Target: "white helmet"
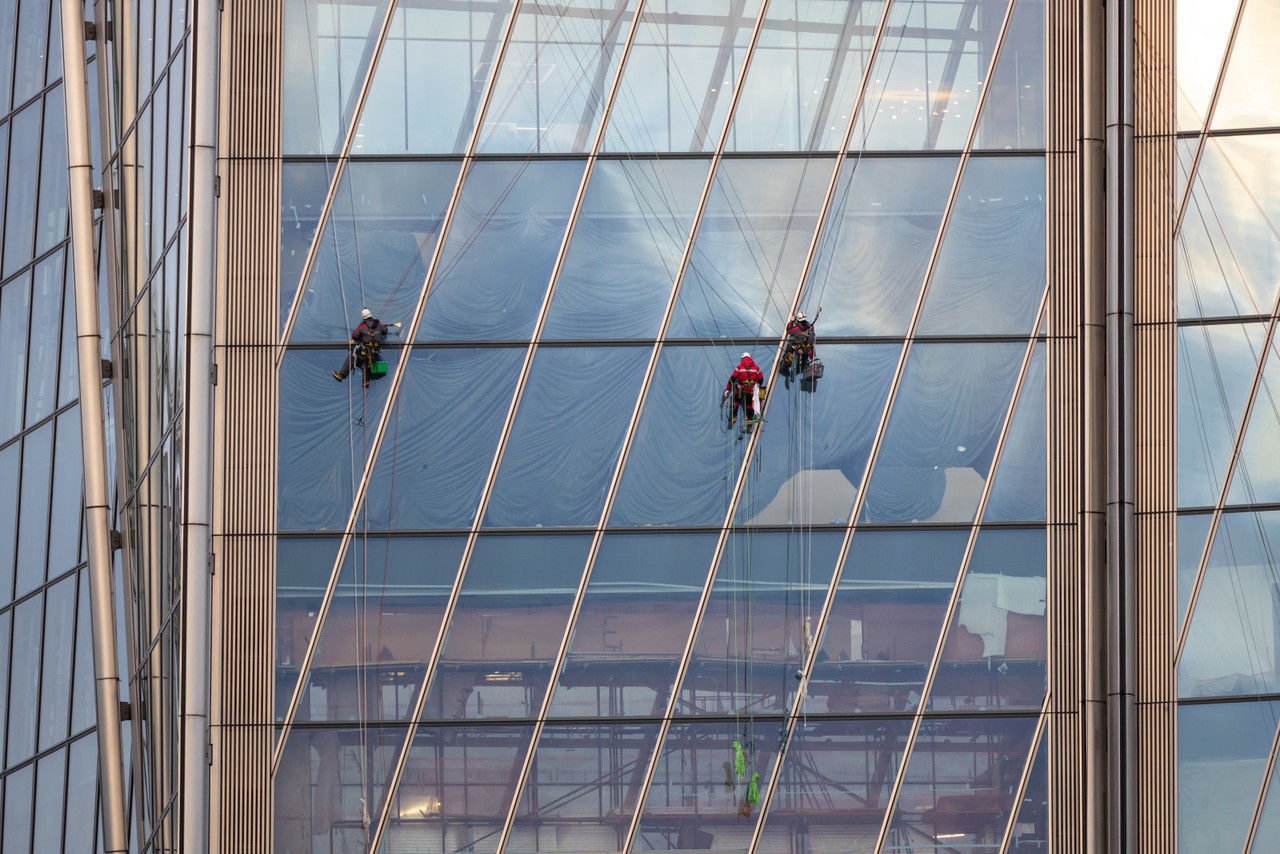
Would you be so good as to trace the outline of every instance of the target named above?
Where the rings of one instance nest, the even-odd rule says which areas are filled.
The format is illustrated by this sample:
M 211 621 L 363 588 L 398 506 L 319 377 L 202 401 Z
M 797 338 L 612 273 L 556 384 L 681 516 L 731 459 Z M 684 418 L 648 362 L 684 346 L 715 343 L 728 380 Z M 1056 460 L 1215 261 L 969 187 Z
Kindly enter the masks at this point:
M 802 312 L 797 313 L 795 319 L 799 321 L 803 321 L 807 320 L 807 315 Z
M 741 358 L 744 359 L 750 359 L 751 357 L 750 353 L 748 352 L 743 352 Z
M 372 312 L 367 308 L 363 308 L 361 312 L 362 318 L 367 319 L 372 316 Z

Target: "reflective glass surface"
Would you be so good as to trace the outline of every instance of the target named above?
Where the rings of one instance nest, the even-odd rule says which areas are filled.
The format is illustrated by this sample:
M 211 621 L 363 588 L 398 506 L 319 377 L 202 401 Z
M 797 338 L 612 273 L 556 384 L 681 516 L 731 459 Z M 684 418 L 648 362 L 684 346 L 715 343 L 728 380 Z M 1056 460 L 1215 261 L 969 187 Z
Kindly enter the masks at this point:
M 637 0 L 605 3 L 599 0 L 569 0 L 553 5 L 529 4 L 520 8 L 480 134 L 478 149 L 483 153 L 584 152 L 590 149 L 608 87 L 612 82 Z
M 958 157 L 894 158 L 861 157 L 844 162 L 830 213 L 824 225 L 802 303 L 812 313 L 818 307 L 824 308 L 819 335 L 905 335 L 919 293 L 958 161 Z
M 784 711 L 798 683 L 797 674 L 803 663 L 844 535 L 837 531 L 781 533 L 755 533 L 745 530 L 729 534 L 692 653 L 677 707 L 684 713 L 734 715 Z
M 1177 74 L 1177 126 L 1179 130 L 1198 130 L 1202 127 L 1220 70 L 1236 9 L 1236 3 L 1212 3 L 1201 0 L 1175 0 Z
M 1203 551 L 1212 518 L 1212 513 L 1181 514 L 1176 519 L 1177 600 L 1174 618 L 1179 628 L 1184 617 Z
M 812 712 L 911 712 L 918 706 L 926 672 L 942 630 L 947 604 L 953 589 L 968 536 L 966 531 L 857 531 L 853 537 L 810 679 L 806 708 Z
M 927 719 L 921 726 L 891 824 L 890 837 L 891 849 L 956 854 L 976 854 L 998 849 L 1013 808 L 1017 788 L 1029 756 L 1029 748 L 1036 721 L 1033 717 L 1017 718 L 991 718 Z
M 414 349 L 368 489 L 367 504 L 370 526 L 397 529 L 465 528 L 472 524 L 523 359 L 524 349 Z
M 471 165 L 433 282 L 418 339 L 525 339 L 530 335 L 546 290 L 583 167 L 582 161 L 482 161 Z
M 1228 851 L 1243 847 L 1260 789 L 1269 751 L 1280 714 L 1280 704 L 1264 702 L 1183 705 L 1178 709 L 1177 766 L 1178 851 Z M 1254 852 L 1269 850 L 1259 847 L 1255 838 Z
M 1255 85 L 1257 81 L 1280 71 L 1280 61 L 1275 54 L 1273 36 L 1280 28 L 1280 10 L 1273 3 L 1244 3 L 1244 13 L 1237 34 L 1213 118 L 1213 128 L 1252 128 L 1276 125 L 1280 115 L 1280 101 L 1274 93 Z M 1218 15 L 1229 16 L 1233 4 L 1225 4 L 1224 8 L 1214 10 Z M 1206 10 L 1192 18 L 1192 22 L 1213 14 Z
M 762 0 L 704 0 L 689 7 L 680 0 L 654 0 L 646 3 L 609 120 L 604 145 L 606 151 L 655 152 L 710 151 L 716 147 Z
M 603 539 L 583 599 L 567 655 L 549 712 L 550 717 L 595 717 L 607 715 L 655 716 L 663 714 L 691 626 L 718 535 L 654 533 L 610 533 Z
M 979 534 L 962 588 L 957 613 L 948 633 L 931 698 L 931 710 L 1039 709 L 1046 689 L 1047 634 L 1046 613 L 1047 589 L 1047 560 L 1045 531 L 1024 529 L 1011 530 L 985 529 Z
M 343 173 L 312 272 L 306 284 L 291 337 L 291 342 L 344 341 L 360 320 L 362 308 L 368 307 L 375 316 L 389 324 L 401 322 L 407 327 L 422 288 L 428 264 L 437 241 L 441 218 L 456 181 L 458 165 L 450 162 L 413 163 L 360 161 L 351 163 Z M 287 313 L 290 305 L 282 303 L 282 313 Z
M 543 331 L 543 339 L 655 337 L 676 274 L 708 166 L 706 159 L 653 160 L 599 160 L 593 171 L 556 286 Z
M 671 725 L 661 751 L 642 814 L 633 850 L 686 850 L 690 849 L 745 850 L 755 825 L 757 802 L 767 795 L 778 739 L 777 721 L 761 722 L 744 719 L 724 722 L 676 722 Z M 758 797 L 751 797 L 753 787 Z
M 277 539 L 276 576 L 276 637 L 275 646 L 276 692 L 276 720 L 282 720 L 299 676 L 301 664 L 315 627 L 317 617 L 338 551 L 339 537 L 282 538 Z M 350 548 L 345 559 L 344 569 L 347 573 L 354 556 Z M 310 707 L 304 702 L 300 711 Z
M 31 851 L 30 842 L 32 827 L 32 814 L 35 765 L 31 764 L 8 775 L 4 780 L 4 789 L 5 799 L 3 824 L 0 828 L 0 836 L 5 850 Z
M 550 348 L 536 353 L 497 476 L 485 520 L 485 526 L 545 527 L 593 525 L 597 522 L 650 352 L 649 348 Z
M 1267 354 L 1259 383 L 1225 503 L 1231 505 L 1275 502 L 1280 500 L 1280 461 L 1273 452 L 1280 442 L 1280 353 L 1274 343 Z M 1201 398 L 1207 394 L 1209 390 L 1200 390 Z
M 535 716 L 543 700 L 568 619 L 570 606 L 585 565 L 590 536 L 484 536 L 476 542 L 423 713 L 427 720 L 522 718 Z
M 910 720 L 813 720 L 797 723 L 779 773 L 778 790 L 774 793 L 759 845 L 762 850 L 775 851 L 803 850 L 818 854 L 853 854 L 873 849 L 910 725 Z
M 29 330 L 40 330 L 29 337 L 28 358 L 26 365 L 27 384 L 26 424 L 30 425 L 51 413 L 55 407 L 59 344 L 60 320 L 62 315 L 63 275 L 62 253 L 58 252 L 39 263 L 34 271 L 31 298 L 31 316 Z M 74 330 L 67 330 L 65 334 L 74 334 Z
M 47 627 L 41 659 L 40 694 L 40 706 L 37 749 L 46 750 L 67 738 L 72 680 L 73 632 L 69 629 L 74 625 L 76 602 L 76 579 L 73 575 L 50 587 L 46 592 L 45 619 Z
M 1221 517 L 1178 668 L 1179 696 L 1188 697 L 1264 693 L 1276 690 L 1278 684 L 1276 622 L 1280 606 L 1276 594 L 1280 565 L 1272 544 L 1280 537 L 1280 511 L 1227 513 Z
M 974 148 L 993 149 L 1023 149 L 1044 147 L 1045 134 L 1045 0 L 1016 0 L 995 70 L 986 88 L 986 95 L 974 142 Z
M 39 170 L 35 168 L 9 168 L 8 187 L 6 196 L 3 243 L 3 275 L 8 276 L 31 260 L 35 233 Z M 37 100 L 9 119 L 9 164 L 34 164 L 39 163 L 42 123 L 42 102 Z
M 38 594 L 17 605 L 12 612 L 12 644 L 9 655 L 9 718 L 5 761 L 11 767 L 35 754 L 38 713 L 37 703 L 32 702 L 32 687 L 40 666 L 41 641 L 44 597 Z
M 24 365 L 27 357 L 27 328 L 30 299 L 30 283 L 28 275 L 24 275 L 0 287 L 0 360 L 9 365 Z M 21 429 L 24 397 L 24 372 L 13 370 L 0 375 L 0 441 L 10 438 Z
M 834 161 L 821 159 L 750 159 L 721 161 L 676 303 L 668 334 L 679 337 L 730 338 L 780 334 L 783 330 Z
M 65 811 L 63 798 L 67 769 L 67 755 L 65 751 L 58 751 L 41 758 L 37 764 L 35 800 L 35 816 L 31 851 L 58 851 L 62 845 L 64 825 L 71 823 L 72 819 Z
M 1016 807 L 1016 816 L 1011 830 L 1009 850 L 1015 854 L 1026 854 L 1045 851 L 1050 845 L 1048 792 L 1049 780 L 1049 736 L 1046 731 L 1042 736 L 1027 782 L 1021 803 Z
M 0 500 L 0 601 L 6 604 L 13 599 L 14 570 L 15 566 L 18 496 L 14 490 L 7 490 Z M 17 483 L 19 479 L 21 442 L 14 442 L 0 450 L 0 483 Z
M 928 343 L 915 345 L 911 350 L 868 489 L 863 522 L 966 522 L 972 519 L 992 460 L 1025 347 L 1018 343 Z
M 972 157 L 967 163 L 929 283 L 917 334 L 1032 334 L 1036 310 L 1046 285 L 1044 160 L 1039 157 Z
M 1042 521 L 1046 519 L 1048 492 L 1048 467 L 1046 421 L 1047 415 L 1045 346 L 1037 344 L 1019 393 L 1013 418 L 995 474 L 983 520 L 990 522 Z
M 38 587 L 47 579 L 46 563 L 49 528 L 50 469 L 52 465 L 53 423 L 48 423 L 26 436 L 23 441 L 23 465 L 20 485 L 21 501 L 18 523 L 17 564 L 15 595 L 20 596 Z
M 281 189 L 280 266 L 281 299 L 280 316 L 282 326 L 295 296 L 302 271 L 318 222 L 333 171 L 331 164 L 308 161 L 286 161 L 281 164 Z M 332 252 L 326 240 L 318 247 L 321 252 Z M 318 255 L 317 260 L 333 261 L 332 254 Z

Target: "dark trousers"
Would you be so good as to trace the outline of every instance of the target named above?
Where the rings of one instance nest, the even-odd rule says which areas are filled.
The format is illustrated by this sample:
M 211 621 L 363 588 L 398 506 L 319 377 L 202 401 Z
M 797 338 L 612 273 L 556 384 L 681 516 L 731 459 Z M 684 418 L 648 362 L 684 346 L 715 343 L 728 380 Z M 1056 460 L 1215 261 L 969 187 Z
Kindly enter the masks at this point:
M 350 352 L 337 372 L 340 378 L 345 379 L 356 365 L 361 366 L 363 384 L 368 387 L 371 377 L 371 368 L 376 355 L 370 353 L 364 348 L 357 348 Z
M 755 413 L 753 403 L 753 395 L 751 389 L 743 389 L 732 394 L 730 414 L 731 418 L 736 418 L 740 406 L 744 410 L 746 419 L 751 420 L 755 418 Z

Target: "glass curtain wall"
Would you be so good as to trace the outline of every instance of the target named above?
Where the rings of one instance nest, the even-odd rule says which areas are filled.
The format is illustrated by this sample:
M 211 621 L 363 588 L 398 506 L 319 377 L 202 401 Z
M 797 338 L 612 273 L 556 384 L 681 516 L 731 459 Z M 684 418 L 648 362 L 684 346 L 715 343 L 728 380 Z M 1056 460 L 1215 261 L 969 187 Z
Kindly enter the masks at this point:
M 692 850 L 782 852 L 933 851 L 1046 850 L 1041 714 L 1046 689 L 1045 200 L 1045 13 L 1043 0 L 574 0 L 566 3 L 286 0 L 281 246 L 276 625 L 274 836 L 278 851 L 546 852 Z M 766 418 L 750 435 L 728 428 L 721 392 L 744 351 L 767 372 Z M 793 308 L 815 320 L 824 375 L 815 385 L 771 370 Z M 383 347 L 386 378 L 335 380 L 363 308 L 396 327 Z

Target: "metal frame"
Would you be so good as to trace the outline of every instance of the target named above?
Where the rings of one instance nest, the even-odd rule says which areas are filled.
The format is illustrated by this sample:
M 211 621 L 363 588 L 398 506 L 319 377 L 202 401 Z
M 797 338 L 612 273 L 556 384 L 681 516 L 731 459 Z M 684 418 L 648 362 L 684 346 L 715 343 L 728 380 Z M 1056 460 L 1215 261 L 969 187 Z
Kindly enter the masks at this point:
M 1015 791 L 1013 803 L 998 854 L 1007 854 L 1013 841 L 1013 835 L 1019 818 L 1031 775 L 1034 769 L 1038 751 L 1046 735 L 1051 697 L 1047 692 L 1028 751 L 1028 757 L 1018 786 Z

